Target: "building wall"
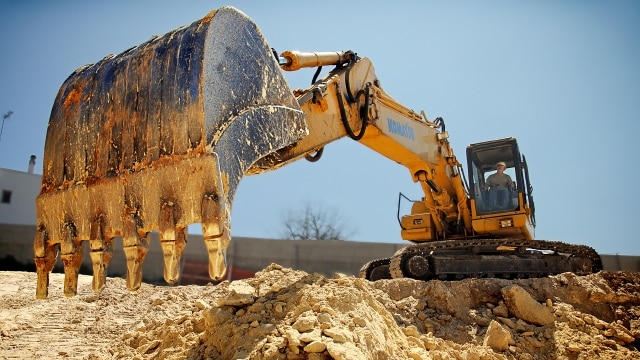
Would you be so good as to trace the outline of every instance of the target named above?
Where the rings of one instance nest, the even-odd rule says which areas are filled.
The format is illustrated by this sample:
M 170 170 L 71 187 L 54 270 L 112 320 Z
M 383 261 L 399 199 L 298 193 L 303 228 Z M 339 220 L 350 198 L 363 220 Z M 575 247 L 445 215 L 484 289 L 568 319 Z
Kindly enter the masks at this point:
M 1 168 L 0 169 L 0 197 L 6 198 L 8 192 L 10 196 L 9 202 L 0 202 L 0 224 L 36 225 L 35 202 L 36 198 L 39 193 L 41 185 L 41 175 Z

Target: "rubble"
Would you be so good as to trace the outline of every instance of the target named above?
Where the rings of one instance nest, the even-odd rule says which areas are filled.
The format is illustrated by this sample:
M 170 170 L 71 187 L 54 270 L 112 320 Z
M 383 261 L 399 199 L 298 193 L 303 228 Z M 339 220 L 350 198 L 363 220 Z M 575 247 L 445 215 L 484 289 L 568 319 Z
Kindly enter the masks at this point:
M 155 359 L 209 358 L 214 359 L 610 359 L 640 358 L 640 273 L 606 272 L 579 277 L 569 273 L 541 279 L 475 279 L 422 282 L 409 279 L 372 281 L 338 275 L 332 278 L 272 265 L 248 279 L 215 285 L 162 287 L 145 284 L 135 293 L 126 292 L 124 279 L 108 278 L 109 285 L 99 294 L 91 292 L 91 277 L 80 275 L 77 297 L 62 298 L 61 274 L 53 274 L 49 299 L 35 300 L 35 273 L 0 271 L 2 309 L 0 313 L 0 358 L 53 358 L 110 359 L 120 358 Z

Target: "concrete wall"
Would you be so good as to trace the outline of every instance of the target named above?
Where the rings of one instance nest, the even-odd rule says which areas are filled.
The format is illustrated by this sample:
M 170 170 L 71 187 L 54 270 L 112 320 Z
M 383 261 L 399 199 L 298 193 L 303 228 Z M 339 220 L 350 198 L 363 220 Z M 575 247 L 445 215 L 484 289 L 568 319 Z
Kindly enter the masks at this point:
M 258 271 L 273 263 L 311 273 L 321 273 L 329 276 L 337 272 L 352 275 L 357 274 L 361 266 L 371 260 L 389 257 L 406 244 L 375 243 L 343 241 L 282 240 L 234 237 L 229 247 L 227 260 L 230 267 L 253 271 Z M 22 263 L 33 263 L 33 240 L 35 236 L 35 226 L 13 225 L 0 224 L 0 259 L 10 254 Z M 152 233 L 149 250 L 143 265 L 143 277 L 146 282 L 160 283 L 163 276 L 163 257 L 157 233 Z M 182 256 L 182 264 L 191 263 L 205 264 L 208 260 L 207 250 L 200 235 L 189 235 L 187 245 Z M 640 273 L 640 256 L 608 255 L 601 255 L 605 270 L 612 271 L 626 270 Z M 114 254 L 108 269 L 108 276 L 123 277 L 126 273 L 126 262 L 122 249 L 122 242 L 120 238 L 114 238 Z M 91 269 L 88 245 L 85 241 L 84 268 Z M 58 260 L 57 269 L 63 268 Z
M 33 262 L 34 253 L 33 248 L 33 244 L 36 232 L 36 225 L 15 225 L 1 224 L 0 222 L 0 258 L 4 258 L 10 255 L 14 257 L 18 262 L 25 263 Z
M 623 270 L 635 272 L 640 272 L 640 256 L 618 255 L 604 254 L 606 255 L 600 255 L 603 263 L 603 268 L 608 271 L 621 271 Z
M 330 275 L 338 272 L 348 274 L 357 274 L 361 266 L 370 260 L 392 256 L 404 244 L 389 244 L 343 241 L 300 241 L 234 237 L 229 247 L 227 255 L 228 265 L 236 268 L 254 271 L 258 271 L 273 263 L 311 273 L 315 272 Z M 23 263 L 33 263 L 33 242 L 35 235 L 35 226 L 12 225 L 0 224 L 0 258 L 10 255 Z M 143 278 L 149 282 L 156 282 L 163 278 L 163 257 L 157 232 L 150 235 L 150 246 L 143 265 Z M 201 235 L 189 235 L 182 259 L 183 264 L 187 262 L 208 263 L 208 254 Z M 113 240 L 114 253 L 108 268 L 108 275 L 118 277 L 126 275 L 126 262 L 122 248 L 122 240 L 118 237 Z M 88 243 L 85 241 L 85 254 L 83 266 L 91 270 Z M 59 260 L 56 269 L 63 268 Z

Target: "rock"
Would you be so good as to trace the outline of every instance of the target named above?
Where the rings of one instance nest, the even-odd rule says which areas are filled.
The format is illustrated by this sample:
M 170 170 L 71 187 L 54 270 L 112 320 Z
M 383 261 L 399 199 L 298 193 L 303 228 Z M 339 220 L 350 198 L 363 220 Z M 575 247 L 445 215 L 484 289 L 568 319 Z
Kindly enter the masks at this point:
M 503 302 L 500 303 L 500 304 L 492 309 L 492 311 L 494 315 L 500 317 L 507 318 L 509 317 L 509 313 L 507 308 Z
M 203 310 L 210 308 L 210 305 L 206 303 L 206 302 L 201 299 L 199 299 L 195 301 L 195 305 L 198 309 Z
M 526 339 L 530 344 L 532 346 L 535 348 L 540 348 L 544 346 L 544 342 L 537 339 L 537 338 L 531 336 L 529 337 L 525 337 Z
M 499 323 L 495 321 L 491 321 L 484 338 L 483 345 L 491 347 L 494 351 L 504 351 L 508 349 L 509 344 L 512 340 L 512 336 L 510 331 L 503 328 Z
M 402 330 L 406 336 L 408 336 L 419 337 L 419 333 L 417 327 L 413 325 L 410 326 L 404 327 L 403 326 Z
M 521 332 L 526 331 L 527 327 L 529 326 L 526 321 L 522 320 L 523 319 L 518 319 L 516 322 L 516 326 L 515 330 L 519 332 Z
M 327 343 L 327 350 L 332 357 L 336 360 L 344 360 L 363 359 L 368 358 L 359 349 L 352 344 L 345 344 Z
M 317 321 L 317 318 L 314 316 L 304 316 L 306 317 L 301 317 L 296 320 L 292 327 L 297 330 L 301 333 L 314 329 Z
M 332 319 L 330 314 L 324 312 L 319 314 L 318 313 L 317 319 L 320 324 L 327 324 L 331 322 L 331 318 Z
M 159 345 L 160 347 L 161 341 L 159 340 L 154 340 L 146 344 L 138 350 L 143 354 L 149 354 L 153 352 Z
M 416 310 L 420 311 L 424 310 L 427 306 L 427 302 L 426 299 L 422 298 L 420 298 L 417 303 L 415 307 Z
M 352 318 L 354 319 L 353 320 L 354 324 L 361 327 L 365 327 L 367 325 L 367 321 L 362 317 L 356 316 Z
M 575 353 L 579 353 L 583 350 L 583 346 L 576 344 L 571 344 L 566 347 L 566 349 L 570 352 Z
M 429 359 L 430 357 L 428 353 L 423 349 L 415 348 L 408 350 L 408 356 L 410 359 L 417 360 Z
M 350 332 L 349 331 L 345 329 L 335 328 L 328 328 L 323 330 L 323 333 L 327 336 L 331 338 L 336 342 L 339 343 L 343 343 L 351 341 L 352 337 Z
M 231 312 L 223 308 L 216 307 L 203 311 L 203 317 L 208 328 L 214 328 L 220 324 L 224 323 L 230 319 L 233 315 Z
M 327 347 L 325 344 L 319 341 L 313 341 L 304 347 L 304 351 L 308 353 L 320 353 L 324 351 Z
M 220 307 L 223 306 L 243 306 L 253 304 L 255 300 L 255 298 L 252 294 L 248 293 L 239 293 L 233 290 L 227 295 L 227 297 L 219 299 L 216 305 Z
M 277 314 L 283 314 L 286 308 L 286 303 L 280 302 L 276 302 L 274 309 Z
M 314 329 L 310 331 L 300 334 L 300 338 L 299 336 L 300 341 L 307 343 L 310 343 L 316 341 L 320 341 L 321 339 L 321 330 L 319 329 Z
M 423 343 L 425 349 L 429 351 L 435 350 L 438 346 L 437 342 L 435 338 L 430 334 L 426 336 L 421 336 L 421 339 Z
M 517 330 L 517 325 L 515 322 L 508 318 L 498 317 L 497 319 L 501 322 L 506 325 L 510 328 L 515 330 L 516 328 Z
M 502 289 L 501 292 L 509 311 L 512 315 L 529 323 L 542 326 L 555 322 L 555 317 L 548 307 L 539 303 L 524 289 L 517 285 L 511 285 Z
M 275 358 L 279 352 L 279 348 L 274 344 L 265 344 L 265 346 L 263 348 L 263 353 L 266 358 Z
M 319 307 L 318 312 L 322 313 L 326 313 L 330 315 L 334 315 L 335 313 L 334 309 L 328 306 L 324 305 L 323 305 Z
M 475 319 L 476 323 L 480 326 L 485 327 L 489 325 L 492 320 L 491 318 L 483 316 L 477 316 Z
M 281 335 L 287 340 L 288 346 L 288 347 L 294 354 L 298 354 L 299 352 L 299 348 L 297 348 L 301 345 L 300 334 L 297 330 L 293 329 L 288 329 Z
M 610 333 L 608 336 L 614 337 L 620 340 L 624 343 L 628 344 L 634 342 L 635 338 L 628 329 L 621 325 L 616 323 L 612 323 L 607 325 L 607 330 L 610 330 Z M 609 333 L 609 332 L 605 331 L 605 333 Z

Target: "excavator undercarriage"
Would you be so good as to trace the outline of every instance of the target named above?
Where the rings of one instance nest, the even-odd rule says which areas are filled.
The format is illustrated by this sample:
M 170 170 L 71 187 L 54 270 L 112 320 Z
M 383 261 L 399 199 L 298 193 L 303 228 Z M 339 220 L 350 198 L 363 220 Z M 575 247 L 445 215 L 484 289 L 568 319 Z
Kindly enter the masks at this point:
M 390 258 L 371 261 L 361 268 L 359 276 L 374 281 L 383 279 L 402 278 L 411 278 L 419 280 L 458 280 L 466 278 L 475 278 L 490 277 L 510 279 L 543 277 L 566 272 L 572 272 L 579 276 L 601 271 L 602 265 L 600 257 L 592 248 L 582 245 L 574 245 L 557 242 L 537 240 L 480 239 L 472 240 L 457 240 L 439 241 L 411 245 L 401 249 Z

